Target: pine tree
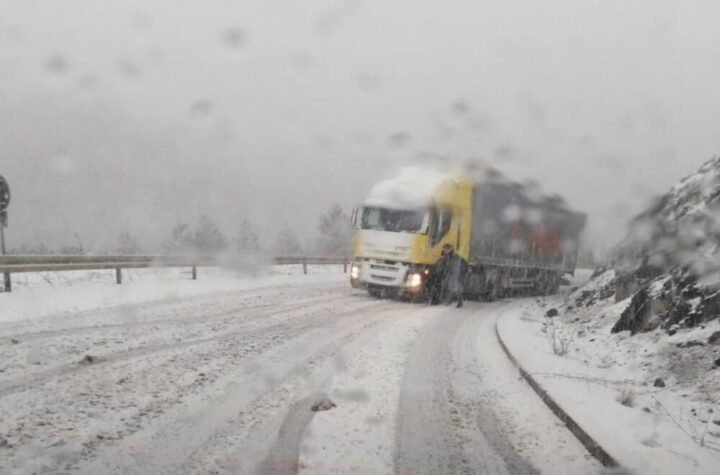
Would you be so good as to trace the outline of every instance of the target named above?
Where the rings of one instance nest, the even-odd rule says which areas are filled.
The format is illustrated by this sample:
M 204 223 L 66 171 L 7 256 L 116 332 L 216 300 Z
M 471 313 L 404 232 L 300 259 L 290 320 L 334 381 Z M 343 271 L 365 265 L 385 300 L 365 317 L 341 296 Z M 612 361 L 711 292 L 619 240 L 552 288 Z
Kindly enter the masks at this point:
M 196 250 L 202 253 L 218 253 L 224 250 L 228 247 L 228 242 L 224 235 L 215 222 L 210 219 L 207 215 L 202 215 L 199 220 L 196 230 L 193 237 L 193 243 Z
M 189 226 L 185 223 L 180 222 L 174 226 L 171 234 L 171 238 L 162 245 L 166 253 L 170 254 L 183 253 L 190 251 L 194 248 L 194 240 L 191 232 Z
M 286 227 L 278 232 L 274 248 L 274 252 L 275 256 L 280 256 L 295 257 L 303 255 L 303 249 L 296 235 L 291 229 Z
M 331 256 L 342 257 L 348 256 L 351 252 L 353 232 L 349 217 L 344 213 L 338 204 L 334 204 L 327 213 L 320 217 L 318 228 L 321 234 L 319 245 L 319 250 L 322 254 Z
M 235 241 L 236 248 L 240 253 L 255 252 L 260 251 L 260 246 L 258 237 L 254 230 L 250 220 L 244 219 L 241 224 Z
M 136 255 L 141 253 L 141 249 L 138 241 L 135 236 L 128 232 L 123 232 L 120 236 L 118 242 L 118 247 L 116 251 L 118 255 Z

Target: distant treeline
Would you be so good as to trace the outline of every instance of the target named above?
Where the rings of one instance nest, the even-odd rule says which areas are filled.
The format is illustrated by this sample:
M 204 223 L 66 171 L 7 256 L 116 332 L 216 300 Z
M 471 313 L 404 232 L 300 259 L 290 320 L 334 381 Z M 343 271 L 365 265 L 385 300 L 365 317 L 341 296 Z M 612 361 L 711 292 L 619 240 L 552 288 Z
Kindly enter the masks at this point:
M 229 236 L 209 215 L 201 215 L 195 224 L 179 221 L 172 229 L 168 238 L 158 245 L 153 246 L 149 243 L 143 243 L 132 230 L 121 231 L 114 248 L 100 251 L 104 253 L 125 255 L 152 254 L 157 252 L 159 247 L 161 253 L 170 254 L 198 253 L 202 254 L 239 253 L 262 253 L 283 256 L 317 255 L 322 256 L 348 256 L 351 251 L 353 233 L 349 216 L 339 205 L 335 204 L 319 218 L 317 227 L 318 235 L 308 242 L 303 243 L 292 228 L 285 226 L 280 229 L 275 237 L 269 242 L 260 238 L 249 219 L 239 219 L 235 233 Z M 77 243 L 57 248 L 50 247 L 43 243 L 35 245 L 24 244 L 18 247 L 10 249 L 10 254 L 31 255 L 45 255 L 56 254 L 79 255 L 88 253 L 78 235 L 76 237 Z

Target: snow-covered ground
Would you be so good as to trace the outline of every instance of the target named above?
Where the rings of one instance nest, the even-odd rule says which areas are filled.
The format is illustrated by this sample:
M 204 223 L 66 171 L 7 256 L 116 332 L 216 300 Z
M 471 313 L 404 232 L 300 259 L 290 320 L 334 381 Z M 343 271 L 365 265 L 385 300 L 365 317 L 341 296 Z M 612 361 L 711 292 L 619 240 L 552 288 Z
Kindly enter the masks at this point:
M 285 288 L 310 283 L 322 284 L 342 280 L 342 266 L 309 266 L 308 275 L 299 280 L 297 276 L 302 275 L 302 267 L 298 265 L 270 267 L 260 271 L 255 275 L 243 271 L 213 267 L 198 269 L 199 275 L 196 281 L 191 280 L 190 269 L 155 268 L 123 271 L 123 285 L 116 285 L 115 270 L 13 274 L 13 289 L 11 298 L 0 293 L 0 322 L 14 321 L 116 306 L 163 299 L 170 300 L 211 293 L 274 287 Z
M 350 288 L 341 269 L 311 268 L 311 276 L 279 269 L 256 279 L 222 271 L 203 271 L 197 283 L 174 271 L 141 271 L 121 287 L 114 284 L 111 274 L 77 274 L 68 282 L 49 284 L 37 278 L 0 297 L 13 314 L 0 328 L 0 473 L 244 473 L 251 474 L 388 473 L 598 474 L 599 465 L 521 380 L 494 338 L 495 317 L 518 306 L 517 300 L 491 304 L 469 303 L 464 310 L 376 300 Z
M 519 362 L 566 411 L 602 446 L 624 466 L 639 474 L 712 474 L 720 472 L 720 369 L 714 368 L 712 359 L 720 356 L 720 343 L 713 348 L 708 339 L 720 329 L 720 321 L 715 320 L 699 328 L 681 331 L 670 337 L 660 330 L 630 337 L 629 332 L 611 334 L 610 330 L 630 301 L 615 303 L 613 294 L 579 309 L 574 304 L 584 291 L 597 292 L 596 288 L 581 288 L 567 299 L 560 297 L 526 300 L 502 313 L 498 322 L 499 333 Z M 598 289 L 613 278 L 609 274 L 591 282 Z M 563 342 L 567 347 L 567 355 L 558 355 L 553 348 L 553 331 L 555 335 L 555 347 L 562 354 Z M 558 317 L 546 318 L 546 313 L 552 307 L 559 311 Z
M 525 384 L 517 378 L 517 373 L 503 353 L 493 334 L 494 312 L 508 304 L 486 305 L 470 304 L 468 309 L 461 311 L 444 308 L 413 308 L 399 311 L 379 328 L 371 344 L 361 346 L 344 360 L 342 370 L 337 372 L 325 387 L 330 397 L 339 403 L 336 410 L 318 414 L 308 428 L 303 443 L 301 457 L 301 474 L 366 474 L 370 473 L 423 474 L 453 473 L 524 474 L 568 474 L 590 473 L 597 464 Z

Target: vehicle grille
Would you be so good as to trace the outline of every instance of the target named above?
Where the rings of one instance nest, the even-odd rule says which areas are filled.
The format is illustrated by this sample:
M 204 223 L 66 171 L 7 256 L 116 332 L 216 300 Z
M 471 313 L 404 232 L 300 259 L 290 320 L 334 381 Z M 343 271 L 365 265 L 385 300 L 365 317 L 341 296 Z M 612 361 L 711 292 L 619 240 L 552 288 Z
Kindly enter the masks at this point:
M 374 270 L 379 270 L 386 271 L 395 272 L 399 270 L 397 267 L 384 265 L 373 264 L 369 267 Z

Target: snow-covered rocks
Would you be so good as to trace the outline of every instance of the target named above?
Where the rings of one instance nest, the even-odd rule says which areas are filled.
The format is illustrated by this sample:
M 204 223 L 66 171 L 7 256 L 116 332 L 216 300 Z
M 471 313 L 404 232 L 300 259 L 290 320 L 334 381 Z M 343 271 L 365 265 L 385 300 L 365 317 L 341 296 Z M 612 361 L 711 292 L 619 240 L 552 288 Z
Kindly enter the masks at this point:
M 651 331 L 659 327 L 673 334 L 680 328 L 691 328 L 720 317 L 720 293 L 715 286 L 703 286 L 699 284 L 697 276 L 688 269 L 684 268 L 676 268 L 653 279 L 641 286 L 639 290 L 632 295 L 629 305 L 613 329 L 613 333 L 628 330 L 633 334 L 645 331 Z
M 720 317 L 720 156 L 703 165 L 697 173 L 684 179 L 648 209 L 633 220 L 627 238 L 615 251 L 612 265 L 597 270 L 588 285 L 573 294 L 572 301 L 575 306 L 593 306 L 614 297 L 615 302 L 627 301 L 627 306 L 614 327 L 613 332 L 629 331 L 633 334 L 661 329 L 672 334 L 683 328 L 693 328 Z
M 613 331 L 629 330 L 633 333 L 652 330 L 659 327 L 672 333 L 679 328 L 694 327 L 720 316 L 720 220 L 720 157 L 716 157 L 703 165 L 697 173 L 684 179 L 646 211 L 634 219 L 627 238 L 617 249 L 614 268 L 618 271 L 615 280 L 616 295 L 619 301 L 632 296 L 632 301 Z

